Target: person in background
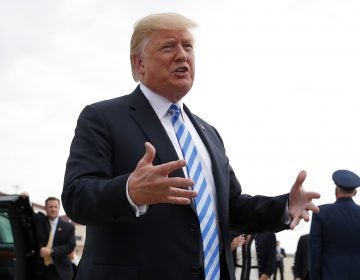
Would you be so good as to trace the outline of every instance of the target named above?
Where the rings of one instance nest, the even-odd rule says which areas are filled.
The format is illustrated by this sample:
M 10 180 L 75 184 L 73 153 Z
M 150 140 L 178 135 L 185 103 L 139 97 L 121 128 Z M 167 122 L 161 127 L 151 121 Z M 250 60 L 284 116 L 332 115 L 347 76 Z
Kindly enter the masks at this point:
M 76 244 L 75 237 L 75 228 L 73 224 L 62 220 L 59 216 L 60 206 L 60 199 L 53 197 L 48 197 L 45 202 L 45 209 L 46 215 L 41 212 L 37 212 L 34 217 L 36 227 L 40 244 L 40 256 L 43 258 L 42 263 L 41 280 L 71 280 L 73 276 L 73 267 L 69 255 L 74 249 Z
M 359 279 L 360 259 L 360 206 L 354 202 L 353 198 L 356 194 L 356 188 L 360 186 L 360 177 L 352 171 L 342 169 L 334 172 L 332 178 L 335 184 L 335 194 L 336 200 L 334 203 L 326 204 L 320 206 L 321 211 L 313 216 L 310 231 L 310 279 L 315 280 L 326 280 L 337 279 L 346 280 Z
M 279 269 L 280 275 L 280 279 L 283 280 L 284 280 L 284 263 L 283 258 L 287 257 L 286 256 L 286 253 L 284 248 L 281 248 L 280 243 L 280 241 L 276 241 L 276 267 L 273 279 L 276 280 L 277 278 L 277 272 Z
M 295 279 L 296 280 L 308 280 L 310 279 L 309 256 L 309 240 L 310 234 L 301 235 L 298 241 L 297 247 L 294 259 L 294 264 L 293 271 Z
M 87 226 L 85 247 L 76 275 L 76 280 L 155 279 L 159 280 L 210 279 L 234 279 L 234 269 L 231 249 L 230 228 L 246 233 L 255 233 L 293 228 L 303 219 L 309 221 L 309 211 L 319 211 L 311 200 L 320 197 L 318 193 L 304 191 L 302 185 L 306 176 L 305 170 L 300 172 L 289 193 L 275 197 L 255 196 L 245 196 L 226 155 L 223 141 L 215 128 L 191 112 L 183 100 L 192 87 L 195 73 L 194 39 L 190 30 L 196 26 L 195 22 L 181 15 L 173 13 L 159 13 L 144 17 L 135 24 L 130 44 L 130 57 L 133 79 L 140 84 L 130 94 L 86 106 L 79 116 L 66 167 L 62 199 L 65 211 L 73 221 Z
M 275 257 L 276 253 L 276 238 L 275 233 L 264 233 L 260 234 L 240 234 L 232 239 L 231 247 L 233 252 L 235 267 L 235 276 L 236 280 L 268 280 L 274 274 L 276 267 L 276 261 Z

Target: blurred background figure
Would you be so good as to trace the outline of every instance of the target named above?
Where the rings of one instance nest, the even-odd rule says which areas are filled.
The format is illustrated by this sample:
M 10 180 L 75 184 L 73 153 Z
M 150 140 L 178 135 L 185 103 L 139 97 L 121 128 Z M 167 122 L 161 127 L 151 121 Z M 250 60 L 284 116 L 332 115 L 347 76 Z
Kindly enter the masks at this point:
M 320 206 L 320 212 L 313 215 L 310 232 L 310 279 L 315 280 L 341 279 L 342 280 L 359 279 L 360 257 L 360 206 L 353 201 L 353 198 L 356 194 L 356 188 L 360 186 L 360 179 L 358 175 L 348 170 L 338 170 L 333 173 L 332 178 L 336 186 L 335 189 L 336 202 Z
M 69 255 L 75 248 L 76 243 L 75 240 L 75 227 L 71 223 L 63 221 L 59 216 L 60 204 L 60 199 L 53 197 L 48 197 L 45 202 L 45 209 L 46 215 L 41 212 L 37 212 L 34 217 L 40 244 L 40 255 L 43 259 L 42 271 L 41 274 L 41 280 L 71 280 L 73 276 L 73 267 Z
M 235 274 L 236 280 L 265 280 L 270 279 L 276 268 L 275 255 L 276 257 L 276 237 L 274 233 L 263 233 L 261 234 L 247 235 L 241 234 L 236 236 L 232 239 L 231 248 L 233 252 L 235 268 Z
M 303 235 L 299 238 L 295 255 L 294 262 L 293 272 L 294 274 L 295 280 L 309 280 L 310 278 L 309 265 L 309 239 L 310 235 L 308 234 L 304 234 L 306 235 Z
M 275 270 L 273 280 L 277 279 L 277 272 L 279 269 L 280 273 L 280 279 L 283 280 L 284 280 L 284 263 L 283 258 L 287 256 L 286 255 L 284 248 L 281 248 L 280 245 L 280 241 L 276 241 L 276 268 Z

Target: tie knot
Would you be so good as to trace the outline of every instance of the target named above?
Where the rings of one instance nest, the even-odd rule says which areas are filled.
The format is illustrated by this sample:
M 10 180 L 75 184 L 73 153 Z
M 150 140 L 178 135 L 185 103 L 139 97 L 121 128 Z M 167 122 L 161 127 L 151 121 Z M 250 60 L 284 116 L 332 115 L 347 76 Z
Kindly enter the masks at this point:
M 178 104 L 174 103 L 169 107 L 168 112 L 173 116 L 180 113 L 180 106 Z

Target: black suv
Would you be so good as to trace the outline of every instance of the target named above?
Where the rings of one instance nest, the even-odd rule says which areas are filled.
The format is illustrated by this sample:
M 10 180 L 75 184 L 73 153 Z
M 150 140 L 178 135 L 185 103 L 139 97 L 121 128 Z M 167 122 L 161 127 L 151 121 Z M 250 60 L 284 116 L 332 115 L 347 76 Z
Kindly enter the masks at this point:
M 0 195 L 0 280 L 35 280 L 39 279 L 39 269 L 41 260 L 39 254 L 39 243 L 37 237 L 34 221 L 34 213 L 28 198 L 17 195 Z

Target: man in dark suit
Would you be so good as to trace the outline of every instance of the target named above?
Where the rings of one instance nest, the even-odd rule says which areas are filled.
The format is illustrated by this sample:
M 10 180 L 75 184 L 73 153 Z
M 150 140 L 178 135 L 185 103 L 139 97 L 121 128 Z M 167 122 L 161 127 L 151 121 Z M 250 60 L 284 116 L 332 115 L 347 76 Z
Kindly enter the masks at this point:
M 41 280 L 71 280 L 73 276 L 73 270 L 71 261 L 68 255 L 75 249 L 75 227 L 70 223 L 62 220 L 59 216 L 60 204 L 60 199 L 53 197 L 48 197 L 45 202 L 45 207 L 46 215 L 41 212 L 35 213 L 35 221 L 41 248 L 40 249 L 40 254 L 43 259 L 42 264 Z
M 299 238 L 297 247 L 294 260 L 294 271 L 293 269 L 295 280 L 309 280 L 310 275 L 309 270 L 309 234 L 304 234 L 306 235 L 303 235 Z
M 355 203 L 352 198 L 356 193 L 356 189 L 360 184 L 360 179 L 358 175 L 348 170 L 338 170 L 334 172 L 332 177 L 336 186 L 335 191 L 336 199 L 336 203 L 321 205 L 320 207 L 321 211 L 317 214 L 313 215 L 310 232 L 310 279 L 315 280 L 335 280 L 339 279 L 344 280 L 359 279 L 360 257 L 360 206 Z
M 276 267 L 273 279 L 276 280 L 277 278 L 277 271 L 281 272 L 280 273 L 280 279 L 283 280 L 284 278 L 284 263 L 283 258 L 286 257 L 285 249 L 280 246 L 280 241 L 276 241 Z
M 234 279 L 234 270 L 230 245 L 230 228 L 244 232 L 278 231 L 287 228 L 294 228 L 302 218 L 309 220 L 308 210 L 318 211 L 311 199 L 319 197 L 317 193 L 303 191 L 302 184 L 306 176 L 305 171 L 300 172 L 289 194 L 269 198 L 261 196 L 250 197 L 241 195 L 241 187 L 229 163 L 222 140 L 215 128 L 190 112 L 181 99 L 191 90 L 194 76 L 194 41 L 189 29 L 197 26 L 193 21 L 178 14 L 165 13 L 151 15 L 139 20 L 135 26 L 131 41 L 131 61 L 133 78 L 141 83 L 131 94 L 87 106 L 80 114 L 71 147 L 66 169 L 62 197 L 65 211 L 72 220 L 88 226 L 84 251 L 78 269 L 76 279 L 90 280 L 101 279 L 167 279 L 204 279 L 208 271 L 204 265 L 208 251 L 203 251 L 203 243 L 211 244 L 211 251 L 217 261 L 213 276 L 208 279 Z M 209 203 L 204 204 L 213 210 L 211 230 L 217 229 L 213 239 L 202 238 L 203 231 L 197 214 L 198 208 L 194 201 L 197 195 L 195 180 L 188 177 L 191 161 L 186 162 L 182 153 L 184 146 L 179 144 L 173 125 L 174 118 L 168 110 L 175 102 L 181 109 L 180 119 L 184 121 L 197 150 L 196 160 L 201 162 L 201 176 L 206 178 Z

